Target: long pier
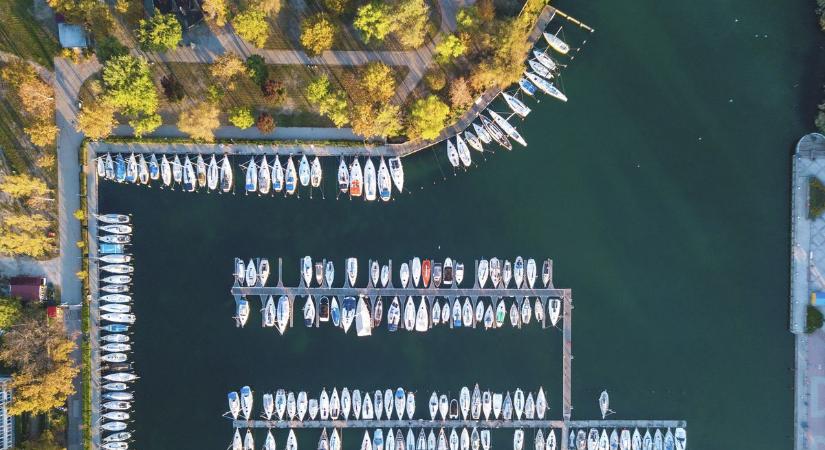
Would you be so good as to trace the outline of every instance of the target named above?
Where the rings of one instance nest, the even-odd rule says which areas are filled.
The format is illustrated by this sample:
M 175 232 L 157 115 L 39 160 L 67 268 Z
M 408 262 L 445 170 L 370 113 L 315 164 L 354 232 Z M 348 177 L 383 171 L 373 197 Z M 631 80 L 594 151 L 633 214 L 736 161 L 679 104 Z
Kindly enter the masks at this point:
M 585 420 L 573 421 L 551 420 L 451 420 L 404 419 L 406 420 L 306 420 L 302 421 L 294 420 L 287 421 L 247 420 L 234 420 L 232 425 L 236 428 L 303 429 L 338 428 L 451 428 L 473 427 L 497 429 L 517 428 L 530 429 L 544 429 L 551 428 L 560 429 L 564 427 L 568 429 L 593 428 L 667 428 L 686 427 L 686 421 L 678 420 Z

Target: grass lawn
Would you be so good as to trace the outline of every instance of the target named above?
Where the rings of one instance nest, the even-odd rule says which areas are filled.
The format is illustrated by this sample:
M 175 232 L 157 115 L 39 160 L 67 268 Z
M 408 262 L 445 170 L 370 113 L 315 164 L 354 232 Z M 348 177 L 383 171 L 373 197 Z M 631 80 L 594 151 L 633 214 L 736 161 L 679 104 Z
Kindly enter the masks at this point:
M 307 101 L 304 95 L 305 88 L 312 79 L 324 73 L 328 75 L 333 88 L 343 89 L 348 92 L 359 92 L 360 67 L 333 66 L 329 67 L 310 67 L 299 65 L 268 65 L 270 79 L 281 81 L 285 90 L 284 101 L 278 104 L 267 101 L 262 95 L 258 86 L 249 77 L 241 77 L 235 83 L 234 89 L 227 89 L 219 104 L 222 113 L 221 122 L 228 125 L 227 113 L 232 108 L 248 106 L 255 111 L 267 111 L 275 117 L 277 126 L 297 126 L 330 127 L 334 126 L 328 119 L 318 114 Z M 152 65 L 152 70 L 160 97 L 160 111 L 164 124 L 175 124 L 179 113 L 196 102 L 207 98 L 209 85 L 215 84 L 209 72 L 209 65 L 196 63 L 168 63 Z M 169 102 L 162 93 L 160 82 L 161 78 L 170 73 L 182 84 L 185 96 L 182 101 L 174 103 Z M 88 79 L 81 90 L 81 98 L 85 103 L 94 98 L 89 84 L 100 76 Z M 398 82 L 405 77 L 408 70 L 406 67 L 394 67 Z
M 14 54 L 25 59 L 31 59 L 48 68 L 53 68 L 52 58 L 58 52 L 58 44 L 53 34 L 34 19 L 28 9 L 32 2 L 28 0 L 5 0 L 0 8 L 0 50 Z

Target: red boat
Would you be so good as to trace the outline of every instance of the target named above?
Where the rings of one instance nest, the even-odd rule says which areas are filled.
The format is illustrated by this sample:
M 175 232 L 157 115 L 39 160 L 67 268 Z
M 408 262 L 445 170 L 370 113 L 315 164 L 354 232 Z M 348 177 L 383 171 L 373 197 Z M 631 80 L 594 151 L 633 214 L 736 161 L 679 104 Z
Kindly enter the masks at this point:
M 431 260 L 425 259 L 422 264 L 422 281 L 425 288 L 429 286 L 431 274 Z

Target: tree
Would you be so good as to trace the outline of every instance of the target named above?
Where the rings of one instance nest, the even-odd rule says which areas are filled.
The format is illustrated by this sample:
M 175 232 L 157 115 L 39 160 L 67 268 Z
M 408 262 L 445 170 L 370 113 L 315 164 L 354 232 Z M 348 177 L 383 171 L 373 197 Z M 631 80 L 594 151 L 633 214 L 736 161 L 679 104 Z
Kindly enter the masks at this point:
M 476 4 L 479 19 L 484 22 L 490 22 L 494 20 L 495 16 L 495 6 L 493 0 L 478 0 Z
M 275 129 L 275 121 L 273 117 L 269 113 L 265 112 L 261 112 L 257 118 L 256 122 L 256 126 L 261 132 L 265 134 L 270 133 Z
M 400 134 L 402 128 L 400 116 L 400 108 L 396 105 L 385 103 L 377 106 L 373 104 L 359 104 L 354 107 L 351 121 L 352 123 L 353 132 L 364 137 L 381 137 L 394 136 Z
M 90 139 L 97 140 L 104 138 L 110 135 L 112 131 L 117 124 L 114 117 L 116 109 L 113 105 L 105 101 L 94 101 L 93 103 L 85 105 L 78 115 L 76 129 Z
M 235 86 L 235 82 L 238 77 L 247 73 L 247 68 L 243 61 L 236 55 L 232 53 L 227 53 L 216 58 L 214 62 L 210 67 L 210 72 L 214 78 L 221 82 L 228 90 L 233 90 Z
M 409 121 L 408 134 L 412 137 L 419 137 L 423 139 L 433 139 L 437 137 L 444 127 L 450 111 L 449 107 L 445 104 L 435 95 L 431 95 L 426 98 L 417 100 L 411 107 Z
M 148 50 L 161 51 L 174 49 L 182 39 L 182 30 L 181 25 L 174 13 L 165 14 L 157 13 L 148 20 L 141 18 L 137 34 L 138 40 L 144 50 Z
M 250 8 L 236 16 L 233 20 L 232 24 L 239 36 L 259 48 L 263 47 L 266 43 L 269 33 L 269 27 L 266 21 L 264 12 L 256 8 Z
M 51 429 L 44 429 L 36 439 L 30 439 L 21 443 L 20 450 L 65 450 L 65 446 L 59 444 Z
M 246 107 L 235 108 L 230 111 L 229 118 L 230 123 L 239 128 L 243 129 L 251 127 L 255 124 L 255 120 L 253 116 L 250 108 Z
M 461 109 L 469 107 L 473 102 L 473 97 L 470 90 L 469 85 L 466 79 L 461 76 L 452 82 L 450 88 L 450 100 L 454 109 Z
M 227 0 L 202 0 L 202 8 L 207 19 L 222 28 L 226 23 L 229 9 L 227 4 Z
M 266 81 L 268 77 L 268 67 L 267 67 L 264 59 L 259 55 L 251 55 L 245 60 L 245 65 L 247 69 L 247 72 L 250 77 L 258 86 L 262 86 Z
M 20 319 L 22 312 L 22 306 L 19 299 L 13 298 L 0 297 L 0 329 L 5 330 L 16 323 Z
M 806 322 L 806 326 L 805 333 L 810 334 L 819 329 L 823 327 L 823 315 L 821 311 L 816 307 L 808 304 L 807 309 Z
M 438 44 L 436 46 L 435 50 L 437 54 L 437 60 L 443 64 L 450 62 L 464 54 L 466 50 L 466 46 L 456 35 L 452 34 L 445 38 Z
M 330 88 L 330 84 L 328 76 L 324 74 L 314 79 L 307 85 L 306 92 L 306 96 L 309 103 L 317 105 L 329 94 Z
M 368 43 L 372 40 L 382 41 L 393 29 L 393 20 L 388 6 L 382 3 L 373 2 L 361 6 L 358 10 L 356 18 L 353 24 L 363 35 L 364 42 Z
M 41 180 L 26 174 L 20 174 L 18 175 L 10 174 L 3 177 L 2 181 L 0 181 L 0 190 L 16 199 L 21 199 L 36 196 L 42 196 L 47 195 L 50 191 L 46 184 Z
M 478 6 L 474 5 L 460 8 L 456 16 L 456 21 L 458 30 L 464 32 L 472 32 L 477 30 L 480 20 Z
M 11 62 L 3 68 L 0 77 L 10 86 L 18 101 L 19 105 L 26 114 L 38 118 L 49 117 L 54 114 L 54 92 L 52 87 L 40 78 L 36 71 L 29 64 L 22 61 L 18 60 Z
M 127 54 L 129 49 L 122 45 L 116 37 L 112 36 L 104 36 L 97 40 L 97 47 L 96 54 L 100 62 L 104 63 L 113 57 Z
M 318 55 L 327 50 L 331 49 L 334 43 L 337 32 L 337 28 L 324 13 L 319 13 L 308 17 L 302 22 L 300 41 L 303 47 L 307 50 L 310 55 Z
M 349 8 L 350 4 L 350 0 L 322 0 L 323 5 L 328 11 L 337 15 L 341 15 L 345 13 Z
M 11 385 L 15 393 L 9 412 L 12 416 L 24 413 L 40 414 L 63 405 L 69 396 L 74 393 L 73 379 L 80 372 L 71 358 L 71 353 L 75 347 L 74 342 L 66 337 L 60 322 L 44 322 L 37 317 L 32 316 L 25 319 L 4 336 L 3 345 L 0 349 L 0 360 L 16 369 L 13 375 Z
M 429 14 L 429 7 L 424 0 L 402 0 L 394 9 L 393 16 L 395 20 L 394 27 L 394 31 L 402 45 L 411 48 L 417 48 L 423 45 L 425 41 Z
M 254 0 L 251 4 L 265 14 L 269 16 L 275 16 L 280 11 L 281 7 L 281 0 Z
M 368 64 L 364 70 L 362 75 L 361 84 L 366 94 L 375 102 L 384 102 L 390 99 L 394 95 L 396 88 L 396 82 L 394 74 L 391 68 L 382 62 L 376 61 Z
M 11 255 L 26 255 L 36 258 L 42 257 L 54 250 L 55 245 L 54 238 L 47 236 L 46 231 L 51 223 L 42 214 L 32 214 L 10 213 L 0 225 L 0 253 Z
M 446 75 L 442 69 L 436 66 L 430 69 L 425 73 L 424 80 L 427 86 L 433 91 L 440 91 L 445 87 L 446 83 Z
M 286 92 L 282 82 L 269 79 L 261 86 L 261 90 L 265 100 L 271 103 L 281 103 L 285 96 Z
M 213 130 L 220 126 L 219 117 L 219 111 L 217 106 L 210 102 L 200 102 L 180 114 L 178 123 L 178 127 L 181 131 L 190 135 L 193 139 L 197 140 L 210 141 L 214 139 Z
M 306 91 L 307 100 L 316 107 L 322 115 L 326 115 L 337 127 L 341 127 L 348 123 L 349 119 L 347 114 L 348 108 L 346 93 L 340 90 L 332 90 L 327 75 L 322 75 L 308 84 Z
M 152 132 L 162 125 L 162 119 L 160 115 L 155 113 L 156 114 L 143 115 L 130 121 L 130 124 L 133 128 L 135 136 L 139 137 Z
M 157 92 L 149 70 L 146 60 L 129 55 L 115 56 L 104 65 L 103 70 L 104 95 L 106 102 L 117 108 L 121 109 L 128 115 L 137 115 L 141 113 L 149 114 L 156 113 L 158 106 Z
M 37 120 L 32 124 L 24 128 L 24 132 L 26 133 L 33 144 L 39 147 L 45 147 L 53 145 L 59 132 L 59 130 L 56 125 L 49 120 L 41 120 Z

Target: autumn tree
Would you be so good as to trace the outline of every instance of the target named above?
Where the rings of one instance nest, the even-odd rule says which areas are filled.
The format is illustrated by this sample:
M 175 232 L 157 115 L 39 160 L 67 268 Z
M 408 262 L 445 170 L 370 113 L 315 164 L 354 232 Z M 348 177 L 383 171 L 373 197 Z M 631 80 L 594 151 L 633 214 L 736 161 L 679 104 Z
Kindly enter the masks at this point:
M 90 139 L 94 140 L 98 140 L 109 136 L 114 128 L 117 124 L 114 116 L 116 108 L 108 102 L 104 101 L 95 101 L 90 104 L 85 105 L 78 115 L 76 129 Z
M 220 82 L 229 90 L 234 90 L 236 81 L 239 77 L 247 73 L 247 68 L 243 61 L 236 55 L 232 53 L 227 53 L 216 58 L 210 68 L 210 72 L 213 77 Z
M 44 257 L 55 248 L 54 238 L 47 236 L 46 232 L 50 223 L 42 214 L 32 214 L 10 213 L 4 217 L 0 227 L 0 253 L 8 255 L 26 255 L 36 258 Z
M 325 8 L 332 13 L 339 15 L 344 14 L 349 8 L 350 4 L 350 0 L 321 0 Z
M 24 127 L 24 131 L 27 135 L 33 144 L 40 147 L 44 147 L 54 145 L 59 131 L 58 127 L 49 119 L 36 120 L 30 125 Z
M 255 124 L 255 120 L 252 114 L 251 108 L 245 107 L 235 108 L 229 112 L 229 122 L 235 126 L 242 129 L 249 128 Z
M 61 323 L 57 321 L 44 323 L 40 317 L 32 316 L 24 320 L 3 336 L 3 345 L 0 349 L 0 361 L 15 368 L 11 384 L 15 394 L 9 409 L 9 414 L 16 415 L 24 413 L 40 414 L 64 405 L 69 395 L 74 394 L 73 379 L 80 372 L 71 358 L 71 353 L 75 347 L 75 343 L 66 337 Z
M 384 102 L 390 99 L 394 95 L 396 88 L 396 82 L 394 74 L 391 68 L 382 62 L 376 61 L 368 64 L 363 71 L 361 81 L 361 85 L 366 94 L 372 101 L 379 102 Z
M 439 63 L 443 64 L 451 62 L 465 53 L 466 47 L 462 41 L 455 35 L 451 34 L 439 42 L 435 47 L 436 57 Z
M 261 87 L 262 93 L 266 101 L 273 103 L 278 103 L 282 102 L 286 94 L 286 92 L 282 82 L 275 80 L 270 79 L 265 82 Z
M 479 7 L 475 5 L 460 8 L 456 16 L 457 29 L 462 32 L 473 32 L 477 30 L 480 24 Z
M 431 95 L 425 98 L 417 100 L 412 106 L 410 110 L 409 119 L 408 133 L 412 138 L 432 139 L 436 138 L 445 126 L 450 111 L 449 107 L 445 104 L 435 95 Z
M 201 6 L 207 19 L 216 25 L 222 27 L 226 24 L 228 16 L 229 8 L 226 0 L 202 0 Z
M 16 323 L 20 319 L 22 312 L 22 307 L 20 299 L 12 298 L 0 297 L 0 330 L 5 330 Z
M 10 87 L 23 111 L 29 116 L 40 117 L 46 117 L 54 114 L 54 90 L 49 84 L 42 80 L 32 66 L 21 60 L 14 60 L 6 65 L 0 72 L 0 76 L 6 84 Z
M 401 0 L 395 7 L 392 15 L 395 20 L 393 31 L 403 46 L 410 48 L 418 48 L 424 44 L 427 32 L 429 13 L 429 7 L 424 0 Z
M 425 83 L 429 87 L 431 91 L 441 91 L 445 87 L 446 83 L 446 74 L 440 67 L 436 66 L 430 69 L 425 73 L 424 78 Z
M 258 116 L 256 120 L 256 126 L 260 132 L 265 134 L 270 133 L 275 130 L 275 121 L 273 117 L 269 113 L 265 112 L 261 112 Z
M 465 78 L 461 77 L 455 80 L 451 83 L 449 92 L 450 94 L 450 101 L 454 109 L 461 109 L 469 107 L 473 103 L 473 99 L 468 82 Z
M 478 0 L 476 4 L 479 20 L 485 22 L 490 22 L 494 20 L 495 16 L 495 9 L 494 0 Z
M 174 13 L 164 14 L 159 13 L 152 16 L 149 20 L 141 19 L 137 34 L 138 40 L 144 50 L 148 50 L 161 51 L 174 49 L 182 39 L 182 30 L 181 25 Z
M 372 2 L 364 5 L 359 8 L 353 25 L 361 32 L 364 41 L 368 43 L 373 40 L 378 41 L 382 41 L 393 30 L 393 20 L 389 6 L 383 3 L 376 2 Z
M 252 0 L 250 4 L 255 8 L 261 11 L 266 15 L 271 16 L 277 15 L 281 8 L 281 0 Z
M 1 191 L 15 198 L 20 199 L 36 196 L 42 196 L 47 195 L 50 191 L 46 184 L 41 180 L 25 174 L 14 175 L 14 174 L 5 175 L 0 182 L 0 191 Z
M 142 115 L 130 121 L 129 123 L 133 128 L 135 136 L 140 137 L 146 134 L 148 134 L 154 131 L 162 125 L 162 119 L 159 114 L 155 113 L 156 114 Z
M 337 32 L 336 26 L 325 13 L 319 13 L 308 17 L 304 20 L 301 26 L 301 31 L 300 42 L 310 55 L 318 55 L 327 50 L 331 49 L 334 43 Z
M 105 102 L 121 110 L 127 115 L 152 114 L 156 112 L 158 107 L 158 98 L 156 89 L 150 73 L 149 66 L 145 59 L 127 55 L 112 57 L 103 67 L 103 81 Z
M 207 141 L 212 141 L 214 137 L 213 131 L 220 126 L 219 117 L 219 110 L 217 106 L 210 102 L 200 102 L 181 113 L 178 122 L 178 128 L 183 132 L 190 135 L 193 139 Z
M 257 8 L 252 7 L 239 14 L 233 19 L 232 24 L 239 36 L 259 48 L 263 47 L 266 43 L 269 33 L 269 26 L 265 19 L 265 13 Z
M 402 127 L 400 115 L 400 108 L 396 105 L 388 103 L 380 104 L 362 104 L 355 105 L 351 120 L 353 132 L 364 137 L 381 137 L 394 136 L 400 134 Z
M 306 96 L 310 104 L 316 107 L 321 115 L 325 115 L 339 128 L 347 124 L 349 120 L 347 112 L 348 110 L 348 103 L 346 93 L 341 90 L 332 89 L 330 84 L 329 79 L 326 75 L 322 75 L 309 83 L 306 89 Z

